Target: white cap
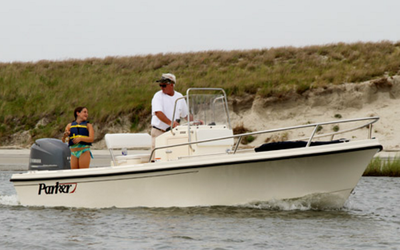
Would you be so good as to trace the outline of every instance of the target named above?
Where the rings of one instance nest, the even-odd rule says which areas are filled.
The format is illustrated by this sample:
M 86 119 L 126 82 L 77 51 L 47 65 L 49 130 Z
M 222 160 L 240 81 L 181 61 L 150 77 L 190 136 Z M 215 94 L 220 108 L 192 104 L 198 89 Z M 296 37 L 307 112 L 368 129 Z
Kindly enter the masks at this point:
M 161 79 L 156 81 L 157 82 L 162 82 L 169 81 L 167 80 L 174 82 L 172 83 L 176 83 L 176 79 L 175 75 L 170 73 L 165 73 L 167 74 L 162 74 L 162 75 Z

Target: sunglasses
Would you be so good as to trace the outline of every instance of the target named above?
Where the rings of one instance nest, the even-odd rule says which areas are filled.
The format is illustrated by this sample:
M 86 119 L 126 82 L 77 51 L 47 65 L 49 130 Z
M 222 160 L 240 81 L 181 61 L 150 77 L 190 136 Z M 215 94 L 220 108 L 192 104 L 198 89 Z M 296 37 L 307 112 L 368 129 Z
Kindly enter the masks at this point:
M 162 88 L 164 88 L 168 85 L 166 84 L 161 84 L 159 86 Z

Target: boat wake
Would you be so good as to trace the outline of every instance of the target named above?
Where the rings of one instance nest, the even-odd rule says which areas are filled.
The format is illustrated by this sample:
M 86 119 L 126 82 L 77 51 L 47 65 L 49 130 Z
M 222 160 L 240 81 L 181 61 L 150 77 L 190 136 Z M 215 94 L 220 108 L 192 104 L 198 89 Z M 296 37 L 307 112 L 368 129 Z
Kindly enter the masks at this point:
M 16 194 L 14 195 L 10 195 L 0 196 L 0 205 L 11 206 L 16 206 L 20 205 L 18 200 L 18 196 Z
M 294 199 L 278 200 L 273 200 L 266 202 L 254 202 L 244 205 L 245 207 L 249 207 L 270 210 L 279 210 L 283 211 L 298 210 L 326 210 L 337 209 L 342 208 L 343 200 L 339 195 L 335 194 L 312 194 L 303 197 Z

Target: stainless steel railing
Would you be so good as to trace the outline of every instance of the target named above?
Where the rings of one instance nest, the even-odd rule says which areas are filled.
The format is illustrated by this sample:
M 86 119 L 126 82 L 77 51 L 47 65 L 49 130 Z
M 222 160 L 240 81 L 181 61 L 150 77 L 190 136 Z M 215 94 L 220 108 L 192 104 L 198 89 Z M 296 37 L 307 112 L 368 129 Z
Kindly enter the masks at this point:
M 191 142 L 177 144 L 158 147 L 154 148 L 151 152 L 149 160 L 150 161 L 155 151 L 158 150 L 175 147 L 190 145 L 222 140 L 234 138 L 237 138 L 236 144 L 235 144 L 233 149 L 230 153 L 236 153 L 241 141 L 243 137 L 253 135 L 272 133 L 285 131 L 305 128 L 309 128 L 314 127 L 313 131 L 309 137 L 300 138 L 297 140 L 304 139 L 302 140 L 308 139 L 306 147 L 309 147 L 313 139 L 323 137 L 331 136 L 331 141 L 335 135 L 341 134 L 360 129 L 365 127 L 369 128 L 368 133 L 368 138 L 371 139 L 372 133 L 372 124 L 378 121 L 380 117 L 366 117 L 364 118 L 360 118 L 341 120 L 333 121 L 302 125 L 288 127 L 275 129 L 265 130 L 234 135 L 203 140 Z M 359 122 L 362 121 L 369 121 L 361 125 L 353 127 L 349 129 L 341 130 L 335 132 L 318 135 L 316 135 L 319 126 L 334 124 L 348 123 L 355 122 Z

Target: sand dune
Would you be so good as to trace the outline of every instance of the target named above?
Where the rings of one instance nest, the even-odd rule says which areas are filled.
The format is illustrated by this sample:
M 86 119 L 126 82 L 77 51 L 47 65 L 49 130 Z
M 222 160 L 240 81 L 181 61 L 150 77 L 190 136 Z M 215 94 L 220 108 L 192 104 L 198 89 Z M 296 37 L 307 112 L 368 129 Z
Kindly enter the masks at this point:
M 253 102 L 252 98 L 244 98 L 240 100 L 234 100 L 231 105 L 232 107 L 231 117 L 233 126 L 243 124 L 243 126 L 253 131 L 306 124 L 320 122 L 343 119 L 348 119 L 364 117 L 379 116 L 380 120 L 373 125 L 372 136 L 378 138 L 383 145 L 385 150 L 400 150 L 400 76 L 384 79 L 356 84 L 349 83 L 341 85 L 324 88 L 314 89 L 300 95 L 294 95 L 283 100 L 275 98 L 256 98 Z M 368 135 L 368 129 L 350 134 L 350 138 L 366 138 Z M 297 132 L 299 133 L 282 134 L 279 136 L 291 139 L 301 137 L 305 132 Z M 266 137 L 258 137 L 251 145 L 261 144 L 265 141 Z

